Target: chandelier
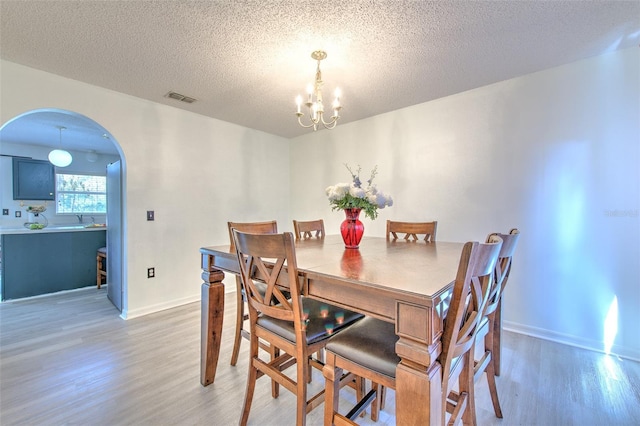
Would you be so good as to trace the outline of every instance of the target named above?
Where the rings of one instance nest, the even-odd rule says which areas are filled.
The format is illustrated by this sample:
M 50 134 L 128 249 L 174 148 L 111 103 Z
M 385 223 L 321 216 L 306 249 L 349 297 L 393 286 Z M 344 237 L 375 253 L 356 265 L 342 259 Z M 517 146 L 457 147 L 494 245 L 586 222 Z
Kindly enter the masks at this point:
M 327 53 L 323 51 L 320 50 L 312 52 L 311 57 L 317 61 L 317 67 L 315 81 L 313 85 L 309 84 L 307 88 L 308 97 L 304 105 L 307 107 L 310 121 L 309 124 L 304 124 L 302 118 L 304 114 L 301 110 L 302 103 L 302 98 L 299 94 L 296 99 L 297 109 L 296 115 L 299 123 L 302 127 L 307 128 L 313 127 L 314 132 L 321 125 L 328 129 L 332 129 L 336 126 L 337 122 L 340 117 L 339 112 L 342 107 L 340 103 L 340 89 L 336 88 L 335 93 L 335 98 L 332 104 L 333 114 L 329 121 L 325 121 L 324 114 L 324 109 L 321 89 L 323 85 L 320 67 L 320 62 L 327 57 Z

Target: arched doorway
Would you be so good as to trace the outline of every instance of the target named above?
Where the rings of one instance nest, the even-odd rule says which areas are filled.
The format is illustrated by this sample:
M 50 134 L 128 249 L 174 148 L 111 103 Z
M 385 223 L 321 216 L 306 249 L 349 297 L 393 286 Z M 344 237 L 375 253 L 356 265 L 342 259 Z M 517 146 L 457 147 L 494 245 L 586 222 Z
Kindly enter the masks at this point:
M 0 151 L 3 163 L 12 164 L 4 157 L 29 156 L 35 159 L 46 160 L 48 151 L 62 147 L 71 153 L 73 158 L 71 165 L 62 169 L 55 169 L 71 173 L 106 174 L 106 165 L 119 161 L 121 169 L 122 201 L 118 204 L 119 215 L 124 221 L 126 205 L 124 198 L 125 175 L 126 171 L 124 154 L 120 146 L 107 129 L 88 117 L 71 111 L 56 109 L 39 109 L 26 112 L 11 119 L 0 127 Z M 127 291 L 126 276 L 122 271 L 126 270 L 125 241 L 124 224 L 118 227 L 116 255 L 110 257 L 109 263 L 120 272 L 121 281 L 122 299 L 120 310 L 126 309 L 126 295 Z M 8 215 L 0 216 L 0 227 L 9 227 L 23 221 L 17 216 L 18 206 L 17 201 L 12 199 L 11 180 L 10 170 L 3 170 L 3 177 L 10 176 L 0 186 L 0 196 L 3 206 L 16 212 L 16 216 Z M 51 224 L 63 225 L 78 220 L 81 224 L 83 220 L 80 214 L 76 220 L 75 215 L 53 215 Z

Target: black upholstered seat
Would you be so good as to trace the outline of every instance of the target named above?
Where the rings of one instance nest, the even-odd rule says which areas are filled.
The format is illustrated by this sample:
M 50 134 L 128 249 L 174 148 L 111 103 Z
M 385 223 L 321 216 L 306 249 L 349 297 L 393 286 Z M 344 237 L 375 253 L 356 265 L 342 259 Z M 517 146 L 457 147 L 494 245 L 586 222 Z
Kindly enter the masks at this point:
M 395 351 L 395 345 L 398 339 L 394 331 L 394 324 L 367 316 L 350 327 L 332 338 L 325 348 L 341 357 L 348 357 L 351 361 L 371 370 L 377 371 L 391 378 L 395 378 L 396 367 L 400 360 Z
M 307 316 L 306 327 L 306 343 L 311 344 L 327 338 L 345 327 L 362 318 L 364 315 L 348 310 L 344 309 L 309 298 L 303 296 L 302 300 L 303 310 Z M 262 316 L 257 319 L 257 326 L 261 327 L 286 339 L 292 343 L 296 342 L 295 330 L 292 322 L 281 320 L 266 316 Z

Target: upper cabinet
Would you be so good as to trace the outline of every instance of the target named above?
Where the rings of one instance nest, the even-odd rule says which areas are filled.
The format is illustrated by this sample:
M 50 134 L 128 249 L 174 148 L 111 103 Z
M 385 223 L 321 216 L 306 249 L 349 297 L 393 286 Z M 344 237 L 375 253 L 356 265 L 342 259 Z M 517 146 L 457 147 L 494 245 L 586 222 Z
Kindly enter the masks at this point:
M 16 157 L 13 157 L 13 200 L 55 200 L 55 177 L 54 166 L 47 161 Z

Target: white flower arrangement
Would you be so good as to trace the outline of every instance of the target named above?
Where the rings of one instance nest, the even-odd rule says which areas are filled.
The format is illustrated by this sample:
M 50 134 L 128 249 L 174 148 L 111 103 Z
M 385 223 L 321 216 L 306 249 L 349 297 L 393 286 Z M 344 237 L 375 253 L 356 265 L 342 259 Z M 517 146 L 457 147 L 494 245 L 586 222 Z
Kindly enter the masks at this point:
M 340 210 L 356 208 L 364 210 L 366 216 L 373 220 L 377 218 L 378 213 L 378 209 L 393 205 L 393 201 L 392 197 L 385 194 L 373 184 L 373 180 L 377 173 L 377 166 L 372 170 L 370 178 L 367 181 L 367 186 L 363 187 L 359 175 L 361 171 L 360 165 L 355 173 L 351 169 L 347 164 L 344 165 L 352 175 L 352 183 L 340 183 L 326 188 L 326 193 L 333 210 Z

